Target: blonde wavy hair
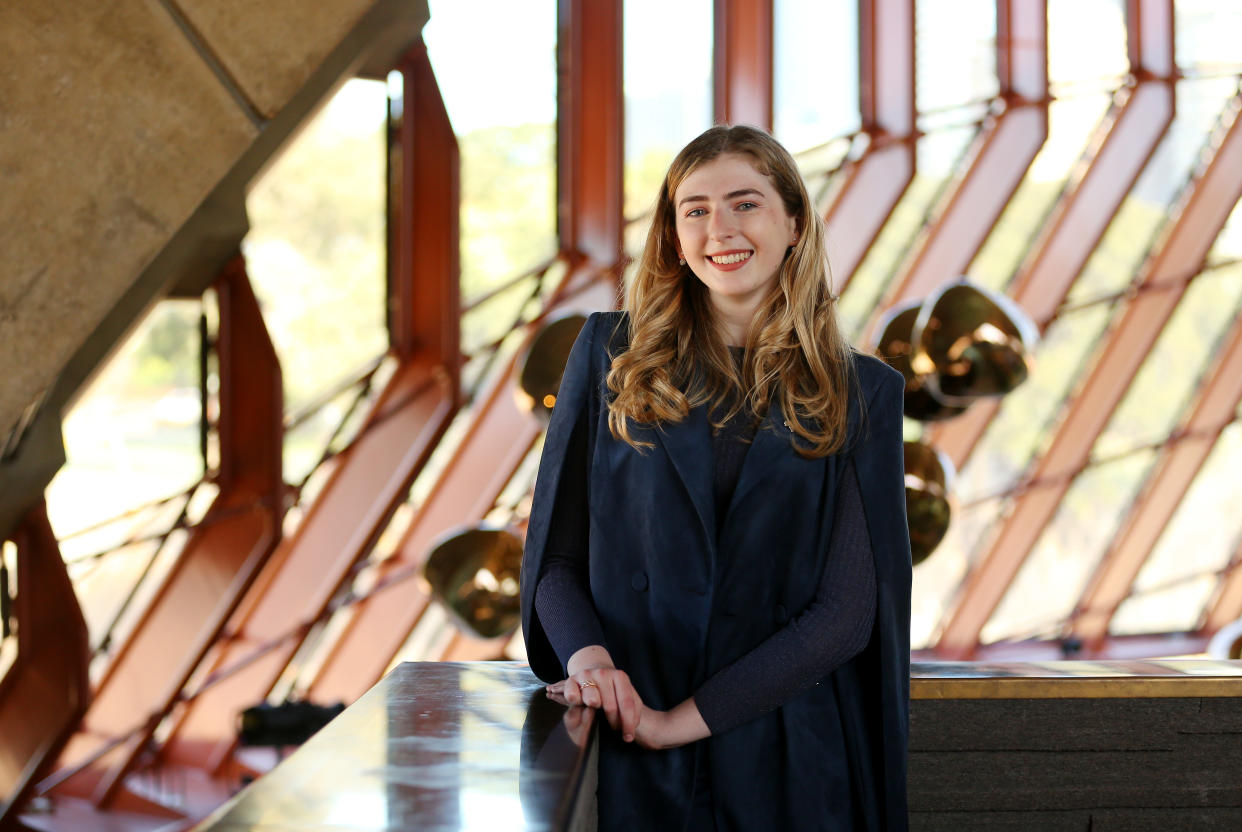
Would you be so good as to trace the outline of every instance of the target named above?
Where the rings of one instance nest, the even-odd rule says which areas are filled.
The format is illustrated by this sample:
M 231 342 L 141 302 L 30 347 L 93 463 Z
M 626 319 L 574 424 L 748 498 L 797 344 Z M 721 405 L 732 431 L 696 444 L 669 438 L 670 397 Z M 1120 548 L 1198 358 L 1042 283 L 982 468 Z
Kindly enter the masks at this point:
M 717 428 L 745 407 L 761 417 L 778 398 L 798 453 L 811 459 L 837 453 L 845 443 L 848 397 L 854 388 L 851 349 L 839 331 L 829 279 L 823 227 L 792 157 L 770 134 L 748 126 L 716 126 L 691 141 L 672 162 L 659 193 L 646 243 L 627 297 L 629 348 L 615 357 L 606 381 L 613 396 L 609 406 L 609 425 L 612 435 L 636 448 L 651 447 L 631 434 L 631 423 L 657 424 L 683 421 L 693 407 L 708 403 L 719 417 Z M 758 172 L 769 177 L 798 230 L 797 242 L 788 249 L 770 294 L 760 304 L 746 334 L 744 358 L 739 372 L 717 325 L 708 290 L 686 265 L 679 263 L 674 195 L 690 172 L 725 153 L 747 155 Z

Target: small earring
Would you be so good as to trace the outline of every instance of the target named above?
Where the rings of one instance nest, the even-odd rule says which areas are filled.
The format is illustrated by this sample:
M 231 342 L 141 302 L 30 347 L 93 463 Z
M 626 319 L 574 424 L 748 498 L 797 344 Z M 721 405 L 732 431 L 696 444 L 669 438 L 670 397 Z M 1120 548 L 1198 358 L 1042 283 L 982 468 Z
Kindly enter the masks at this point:
M 683 266 L 686 265 L 686 261 L 684 257 L 680 257 L 679 260 L 679 265 Z

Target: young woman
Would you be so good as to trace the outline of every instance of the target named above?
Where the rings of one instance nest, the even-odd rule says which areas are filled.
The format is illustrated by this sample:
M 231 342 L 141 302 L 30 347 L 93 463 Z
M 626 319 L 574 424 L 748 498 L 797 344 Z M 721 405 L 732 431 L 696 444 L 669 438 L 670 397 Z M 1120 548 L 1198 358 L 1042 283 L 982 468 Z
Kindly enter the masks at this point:
M 903 379 L 880 361 L 854 352 L 839 333 L 828 277 L 822 226 L 789 152 L 763 131 L 741 127 L 713 127 L 686 146 L 672 163 L 658 197 L 651 229 L 623 312 L 591 315 L 568 360 L 543 450 L 522 570 L 523 624 L 530 664 L 555 700 L 602 710 L 598 800 L 600 829 L 782 830 L 905 829 L 910 559 L 904 504 L 901 420 Z

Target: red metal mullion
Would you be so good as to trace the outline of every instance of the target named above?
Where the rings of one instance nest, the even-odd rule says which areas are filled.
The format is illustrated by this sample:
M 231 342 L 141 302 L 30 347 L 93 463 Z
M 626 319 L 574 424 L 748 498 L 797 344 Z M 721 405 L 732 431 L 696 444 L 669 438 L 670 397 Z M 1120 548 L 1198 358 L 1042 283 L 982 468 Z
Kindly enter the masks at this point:
M 571 270 L 555 294 L 549 313 L 614 308 L 616 301 L 615 277 L 622 254 L 622 147 L 621 0 L 561 0 L 559 5 L 558 154 L 559 223 L 562 249 L 570 252 Z M 454 527 L 482 521 L 540 431 L 534 419 L 518 410 L 513 396 L 511 372 L 505 372 L 475 407 L 468 431 L 407 530 L 394 555 L 379 569 L 379 582 L 419 569 L 433 539 Z M 358 604 L 351 621 L 340 636 L 308 689 L 318 698 L 352 700 L 376 682 L 422 616 L 428 600 L 415 581 L 403 581 L 399 592 L 388 588 Z M 583 256 L 593 262 L 571 268 Z M 575 290 L 589 280 L 584 291 Z
M 603 267 L 617 262 L 623 254 L 624 204 L 623 146 L 624 120 L 622 25 L 622 0 L 558 0 L 558 226 L 561 250 L 568 253 L 572 260 L 582 256 Z
M 18 654 L 0 681 L 0 817 L 0 828 L 7 828 L 21 810 L 39 778 L 46 774 L 71 736 L 90 699 L 88 631 L 42 500 L 24 516 L 11 537 L 17 549 L 17 592 L 14 605 Z
M 405 55 L 398 66 L 403 75 L 403 112 L 399 127 L 400 154 L 398 187 L 400 196 L 392 229 L 395 249 L 390 320 L 392 343 L 400 359 L 410 359 L 417 352 L 444 367 L 456 392 L 460 365 L 460 242 L 459 238 L 460 174 L 459 150 L 426 49 L 421 39 Z M 433 130 L 435 141 L 427 140 Z
M 1140 495 L 1130 507 L 1121 528 L 1099 566 L 1081 602 L 1071 631 L 1090 648 L 1097 648 L 1108 634 L 1108 624 L 1116 610 L 1128 594 L 1140 570 L 1214 446 L 1224 425 L 1232 419 L 1242 398 L 1242 316 L 1235 323 L 1224 348 L 1218 355 L 1214 368 L 1203 383 L 1192 413 L 1182 424 L 1180 432 L 1187 434 L 1185 438 L 1164 449 Z
M 1127 0 L 1127 19 L 1132 72 L 1139 82 L 1116 103 L 1102 124 L 1100 139 L 1088 145 L 1099 148 L 1070 183 L 1021 266 L 1009 292 L 1043 330 L 1047 328 L 1170 125 L 1174 117 L 1172 0 Z M 949 457 L 960 471 L 1000 406 L 996 400 L 976 403 L 963 416 L 933 427 L 928 440 Z
M 405 87 L 400 135 L 398 205 L 391 206 L 395 267 L 390 285 L 396 314 L 391 315 L 394 349 L 400 361 L 352 444 L 336 458 L 332 472 L 292 539 L 287 540 L 230 624 L 231 640 L 218 644 L 208 671 L 217 673 L 252 658 L 251 663 L 197 695 L 182 712 L 165 750 L 166 758 L 215 770 L 227 762 L 234 745 L 233 722 L 238 711 L 266 698 L 307 637 L 310 624 L 327 614 L 331 601 L 351 578 L 356 564 L 369 553 L 442 436 L 458 405 L 458 198 L 457 145 L 421 40 L 411 47 L 401 61 Z M 257 650 L 272 648 L 256 659 Z
M 89 770 L 66 779 L 63 792 L 88 795 L 100 805 L 110 805 L 163 717 L 170 712 L 182 688 L 198 666 L 279 539 L 284 492 L 281 470 L 283 398 L 280 367 L 247 275 L 243 258 L 239 254 L 224 268 L 215 288 L 219 302 L 220 452 L 219 493 L 202 522 L 192 532 L 178 558 L 131 633 L 113 655 L 79 731 L 60 758 L 65 776 L 89 762 Z M 113 738 L 125 741 L 99 756 Z
M 513 359 L 476 406 L 465 436 L 407 529 L 394 554 L 381 567 L 376 581 L 384 581 L 419 568 L 435 540 L 455 528 L 483 521 L 538 436 L 541 428 L 532 416 L 518 409 L 513 387 Z M 421 617 L 430 600 L 415 580 L 398 582 L 358 604 L 353 617 L 309 687 L 309 694 L 322 701 L 353 701 L 379 679 Z M 616 299 L 611 277 L 603 274 L 585 291 L 570 296 L 547 313 L 553 315 L 574 311 L 585 312 L 608 308 Z
M 1242 616 L 1242 541 L 1239 541 L 1239 546 L 1231 557 L 1228 570 L 1221 582 L 1215 597 L 1205 615 L 1201 632 L 1205 635 L 1210 635 Z
M 997 0 L 997 66 L 1001 84 L 1000 96 L 1006 103 L 1003 113 L 983 129 L 968 157 L 972 160 L 968 169 L 952 184 L 932 223 L 919 237 L 883 307 L 926 296 L 942 284 L 963 274 L 985 241 L 1048 136 L 1047 24 L 1046 1 Z M 871 323 L 883 312 L 882 308 L 876 310 Z
M 771 131 L 773 123 L 773 72 L 774 0 L 714 0 L 714 110 L 716 122 L 726 124 L 749 124 Z
M 871 138 L 864 155 L 844 166 L 838 176 L 842 182 L 824 216 L 835 292 L 843 292 L 913 179 L 916 165 L 915 140 L 915 65 L 914 0 L 859 0 L 859 97 L 863 131 Z
M 967 656 L 976 648 L 979 634 L 1073 481 L 1062 474 L 1081 470 L 1088 460 L 1092 448 L 1185 291 L 1185 285 L 1175 280 L 1189 265 L 1201 264 L 1242 191 L 1242 180 L 1235 173 L 1242 165 L 1242 119 L 1236 118 L 1240 99 L 1236 95 L 1229 105 L 1236 117 L 1175 209 L 1157 247 L 1142 268 L 1136 297 L 1128 304 L 1120 320 L 1097 351 L 1088 378 L 1069 406 L 1049 449 L 1035 466 L 1032 480 L 1038 484 L 1015 498 L 1012 510 L 968 576 L 962 594 L 937 644 L 937 652 L 949 657 Z M 1143 286 L 1160 285 L 1160 290 L 1142 291 Z

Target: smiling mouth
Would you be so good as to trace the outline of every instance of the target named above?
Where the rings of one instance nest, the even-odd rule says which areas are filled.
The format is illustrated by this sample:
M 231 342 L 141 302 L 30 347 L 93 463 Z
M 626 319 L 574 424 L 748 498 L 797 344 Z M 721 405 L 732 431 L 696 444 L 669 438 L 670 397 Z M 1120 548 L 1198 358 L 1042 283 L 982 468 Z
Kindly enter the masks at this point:
M 708 259 L 718 265 L 729 265 L 743 262 L 749 259 L 753 255 L 753 251 L 742 251 L 740 252 L 732 252 L 715 255 L 708 255 Z

